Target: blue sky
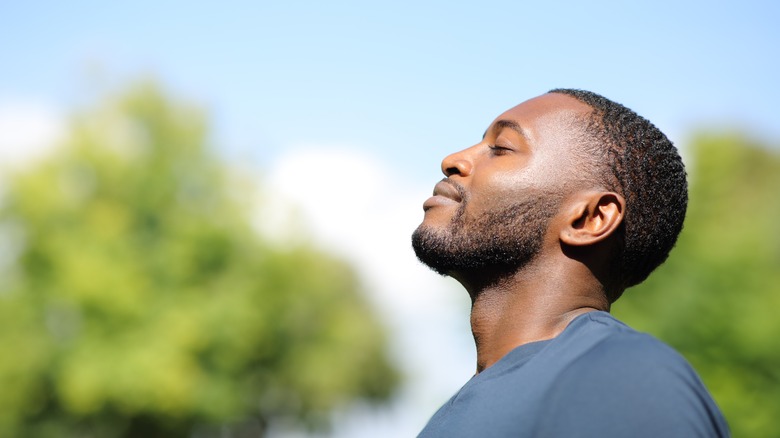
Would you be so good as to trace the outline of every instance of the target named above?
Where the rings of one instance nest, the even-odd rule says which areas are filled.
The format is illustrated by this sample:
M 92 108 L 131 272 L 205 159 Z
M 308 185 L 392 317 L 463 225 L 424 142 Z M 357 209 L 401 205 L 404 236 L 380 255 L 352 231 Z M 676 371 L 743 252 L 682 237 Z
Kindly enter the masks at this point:
M 275 2 L 223 1 L 217 6 L 181 1 L 138 1 L 116 4 L 94 1 L 45 2 L 0 0 L 0 160 L 59 132 L 57 119 L 91 102 L 105 89 L 119 88 L 129 80 L 151 75 L 179 95 L 207 107 L 214 126 L 214 144 L 226 159 L 248 163 L 271 194 L 271 205 L 298 204 L 318 243 L 345 255 L 358 267 L 393 336 L 395 353 L 410 380 L 390 410 L 344 414 L 334 434 L 345 437 L 414 436 L 434 410 L 473 373 L 474 352 L 467 321 L 467 296 L 453 282 L 436 277 L 414 261 L 408 236 L 422 217 L 421 205 L 438 179 L 441 157 L 477 142 L 492 119 L 511 106 L 556 87 L 588 88 L 629 106 L 658 125 L 679 145 L 695 127 L 738 128 L 779 146 L 780 2 L 771 1 L 497 2 Z M 257 214 L 273 235 L 287 218 L 263 216 L 284 208 L 268 208 Z
M 482 4 L 458 2 L 222 2 L 217 6 L 178 1 L 108 4 L 104 2 L 5 2 L 0 3 L 0 60 L 0 100 L 35 97 L 65 110 L 83 100 L 95 69 L 115 82 L 151 73 L 176 92 L 207 105 L 214 117 L 216 142 L 223 150 L 252 156 L 263 163 L 300 144 L 340 145 L 371 152 L 412 178 L 430 180 L 444 154 L 475 142 L 494 116 L 513 105 L 557 86 L 592 89 L 639 111 L 680 143 L 693 126 L 733 124 L 771 140 L 780 137 L 776 105 L 780 98 L 780 25 L 780 3 L 770 1 L 708 2 L 495 2 Z

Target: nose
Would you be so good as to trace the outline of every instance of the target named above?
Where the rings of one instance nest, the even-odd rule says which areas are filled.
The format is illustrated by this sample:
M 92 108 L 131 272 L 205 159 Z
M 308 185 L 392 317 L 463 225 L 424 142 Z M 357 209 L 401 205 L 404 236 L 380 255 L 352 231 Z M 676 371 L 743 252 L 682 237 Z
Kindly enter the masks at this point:
M 463 177 L 467 176 L 472 172 L 473 164 L 468 153 L 470 149 L 466 149 L 449 155 L 442 160 L 441 169 L 445 176 L 449 177 L 455 175 L 463 176 Z

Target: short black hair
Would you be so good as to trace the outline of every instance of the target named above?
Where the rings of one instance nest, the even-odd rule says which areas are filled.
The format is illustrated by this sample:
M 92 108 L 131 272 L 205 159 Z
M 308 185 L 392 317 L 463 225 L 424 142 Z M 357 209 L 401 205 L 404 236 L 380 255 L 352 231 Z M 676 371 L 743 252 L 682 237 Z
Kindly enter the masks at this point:
M 623 224 L 619 230 L 618 249 L 613 255 L 614 284 L 607 288 L 607 297 L 611 303 L 618 299 L 625 289 L 644 281 L 652 271 L 666 260 L 682 229 L 688 201 L 686 173 L 680 155 L 670 140 L 650 122 L 624 106 L 593 92 L 574 89 L 554 89 L 549 92 L 568 95 L 589 106 L 593 109 L 586 118 L 584 125 L 586 140 L 600 147 L 605 162 L 597 172 L 597 178 L 601 178 L 608 188 L 622 195 L 626 202 Z

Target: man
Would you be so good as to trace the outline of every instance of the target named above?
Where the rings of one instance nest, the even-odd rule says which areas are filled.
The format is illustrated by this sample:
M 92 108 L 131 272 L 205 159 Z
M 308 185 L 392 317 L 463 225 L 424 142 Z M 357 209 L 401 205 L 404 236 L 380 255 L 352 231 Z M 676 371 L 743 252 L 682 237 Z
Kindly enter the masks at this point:
M 679 354 L 648 335 L 634 331 L 609 315 L 610 305 L 629 287 L 641 282 L 666 259 L 681 229 L 687 204 L 687 185 L 684 167 L 674 146 L 655 126 L 632 111 L 593 92 L 558 89 L 509 109 L 491 124 L 478 144 L 443 159 L 443 179 L 423 206 L 426 216 L 411 238 L 418 258 L 432 269 L 460 281 L 472 298 L 471 325 L 477 349 L 477 374 L 434 415 L 420 437 L 688 437 L 728 436 L 726 422 L 695 372 Z

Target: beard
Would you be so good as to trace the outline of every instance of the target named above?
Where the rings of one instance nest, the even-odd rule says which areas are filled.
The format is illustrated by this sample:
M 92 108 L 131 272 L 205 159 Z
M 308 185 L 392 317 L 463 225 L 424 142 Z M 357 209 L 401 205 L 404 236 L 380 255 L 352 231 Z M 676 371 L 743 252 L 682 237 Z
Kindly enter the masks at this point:
M 526 200 L 507 205 L 472 218 L 465 216 L 465 209 L 469 199 L 464 198 L 447 229 L 438 229 L 422 224 L 412 234 L 412 245 L 419 260 L 433 270 L 442 275 L 465 274 L 476 271 L 513 273 L 529 263 L 539 253 L 550 219 L 556 214 L 562 200 L 561 194 L 535 190 L 527 192 Z

